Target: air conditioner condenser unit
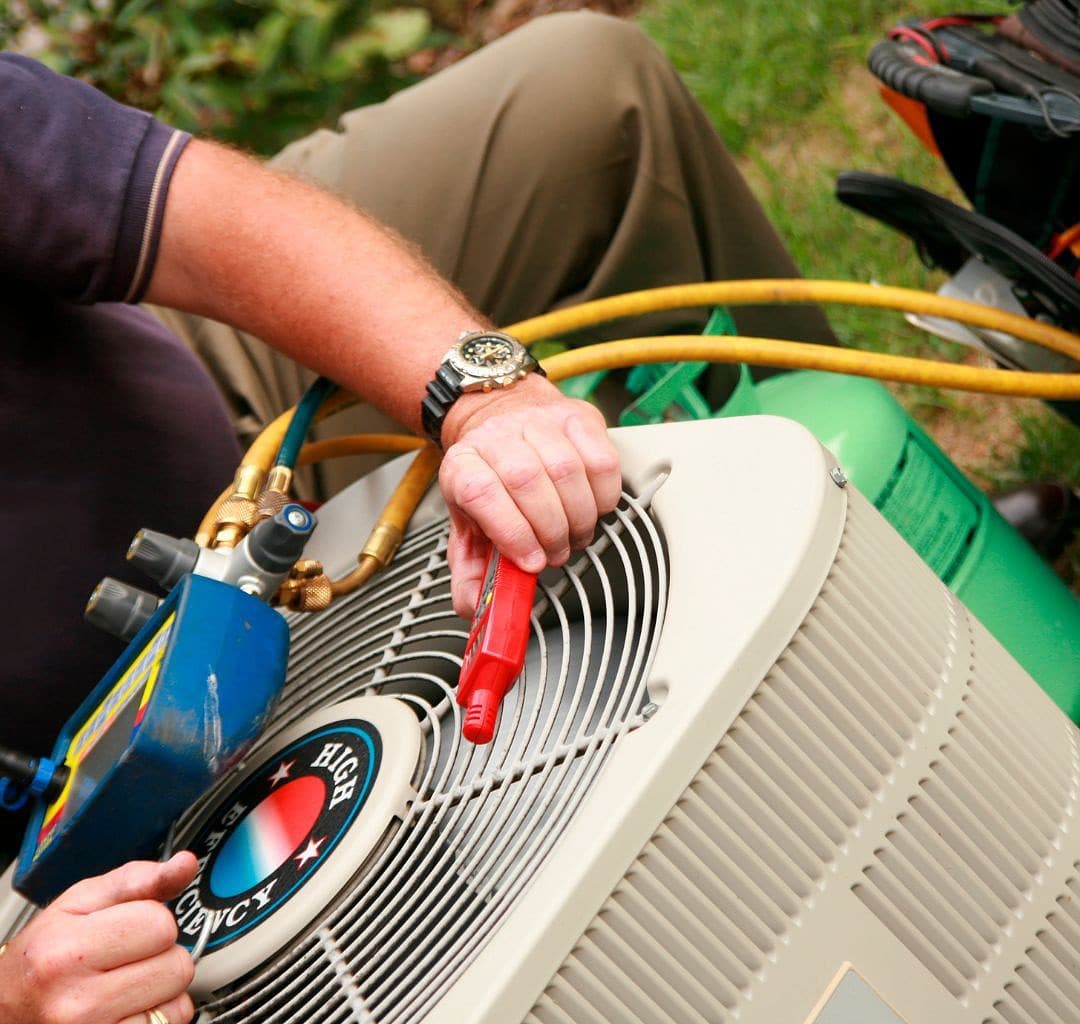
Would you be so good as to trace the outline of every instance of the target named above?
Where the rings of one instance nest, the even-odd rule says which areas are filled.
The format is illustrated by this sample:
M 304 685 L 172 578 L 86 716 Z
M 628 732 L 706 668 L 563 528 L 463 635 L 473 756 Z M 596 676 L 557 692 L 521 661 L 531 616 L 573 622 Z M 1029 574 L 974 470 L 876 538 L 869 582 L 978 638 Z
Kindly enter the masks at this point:
M 624 462 L 625 496 L 588 551 L 540 578 L 526 670 L 505 701 L 493 744 L 477 748 L 462 740 L 453 689 L 467 628 L 450 610 L 444 513 L 436 495 L 426 499 L 394 564 L 364 589 L 317 615 L 293 618 L 290 678 L 272 726 L 254 752 L 181 822 L 178 840 L 201 856 L 200 879 L 175 905 L 183 942 L 205 944 L 195 983 L 203 1021 L 404 1024 L 673 1024 L 738 1021 L 742 1024 L 1074 1024 L 1080 1017 L 1080 744 L 1074 727 L 846 480 L 827 452 L 802 427 L 775 417 L 750 417 L 613 431 Z M 394 462 L 324 505 L 311 553 L 340 576 L 402 469 Z M 0 936 L 26 916 L 12 897 L 0 901 Z

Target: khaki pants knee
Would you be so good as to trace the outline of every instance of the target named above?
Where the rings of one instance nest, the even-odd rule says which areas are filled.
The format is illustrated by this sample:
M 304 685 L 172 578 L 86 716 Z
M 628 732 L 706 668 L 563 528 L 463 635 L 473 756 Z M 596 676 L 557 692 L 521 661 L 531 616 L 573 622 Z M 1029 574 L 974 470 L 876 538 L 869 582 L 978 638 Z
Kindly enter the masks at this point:
M 279 169 L 308 178 L 360 206 L 419 246 L 439 271 L 456 284 L 481 311 L 503 326 L 554 307 L 648 287 L 721 278 L 794 276 L 795 268 L 709 122 L 662 54 L 634 24 L 589 11 L 541 17 L 425 81 L 385 101 L 344 115 L 336 131 L 320 130 L 289 146 L 271 162 Z M 297 400 L 314 376 L 249 335 L 199 317 L 158 311 L 207 364 L 229 402 L 242 436 L 249 436 Z M 832 339 L 817 310 L 736 311 L 740 329 L 748 333 L 818 340 Z M 618 324 L 597 336 L 661 333 L 683 326 L 699 312 L 667 313 Z M 334 433 L 392 429 L 394 425 L 370 407 L 361 407 L 326 428 Z M 378 461 L 367 457 L 321 470 L 320 489 L 331 491 Z

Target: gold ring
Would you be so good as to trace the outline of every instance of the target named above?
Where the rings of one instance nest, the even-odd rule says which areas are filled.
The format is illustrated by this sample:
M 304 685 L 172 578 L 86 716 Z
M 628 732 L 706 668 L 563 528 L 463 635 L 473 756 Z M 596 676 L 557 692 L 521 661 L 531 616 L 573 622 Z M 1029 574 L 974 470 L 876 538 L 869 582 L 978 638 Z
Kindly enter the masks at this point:
M 148 1024 L 170 1024 L 167 1016 L 158 1008 L 154 1008 L 146 1011 L 148 1020 Z

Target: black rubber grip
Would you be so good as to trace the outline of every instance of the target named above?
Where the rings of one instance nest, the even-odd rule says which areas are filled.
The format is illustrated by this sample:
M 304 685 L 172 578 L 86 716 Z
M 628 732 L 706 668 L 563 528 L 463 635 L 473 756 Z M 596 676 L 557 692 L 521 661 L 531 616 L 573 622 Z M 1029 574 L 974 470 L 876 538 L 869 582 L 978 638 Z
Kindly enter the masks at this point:
M 882 40 L 873 47 L 868 60 L 869 68 L 883 83 L 903 95 L 921 102 L 938 113 L 961 118 L 969 114 L 971 97 L 995 91 L 993 85 L 985 79 L 944 69 L 938 65 L 917 63 L 907 49 L 892 40 Z
M 972 70 L 978 75 L 991 82 L 998 90 L 1015 96 L 1026 97 L 1039 92 L 1045 85 L 1022 70 L 1014 68 L 1001 59 L 990 57 L 976 59 L 972 65 Z

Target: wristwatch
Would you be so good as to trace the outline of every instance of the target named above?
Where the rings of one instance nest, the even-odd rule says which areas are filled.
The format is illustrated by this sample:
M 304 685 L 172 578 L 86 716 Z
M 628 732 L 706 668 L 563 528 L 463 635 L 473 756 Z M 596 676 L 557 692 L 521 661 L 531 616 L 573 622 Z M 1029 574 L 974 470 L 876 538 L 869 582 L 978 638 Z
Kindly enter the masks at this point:
M 442 426 L 451 407 L 463 393 L 508 388 L 532 371 L 545 376 L 543 369 L 518 340 L 507 334 L 493 330 L 463 332 L 453 347 L 447 352 L 432 381 L 428 383 L 421 405 L 421 421 L 426 434 L 440 447 Z

